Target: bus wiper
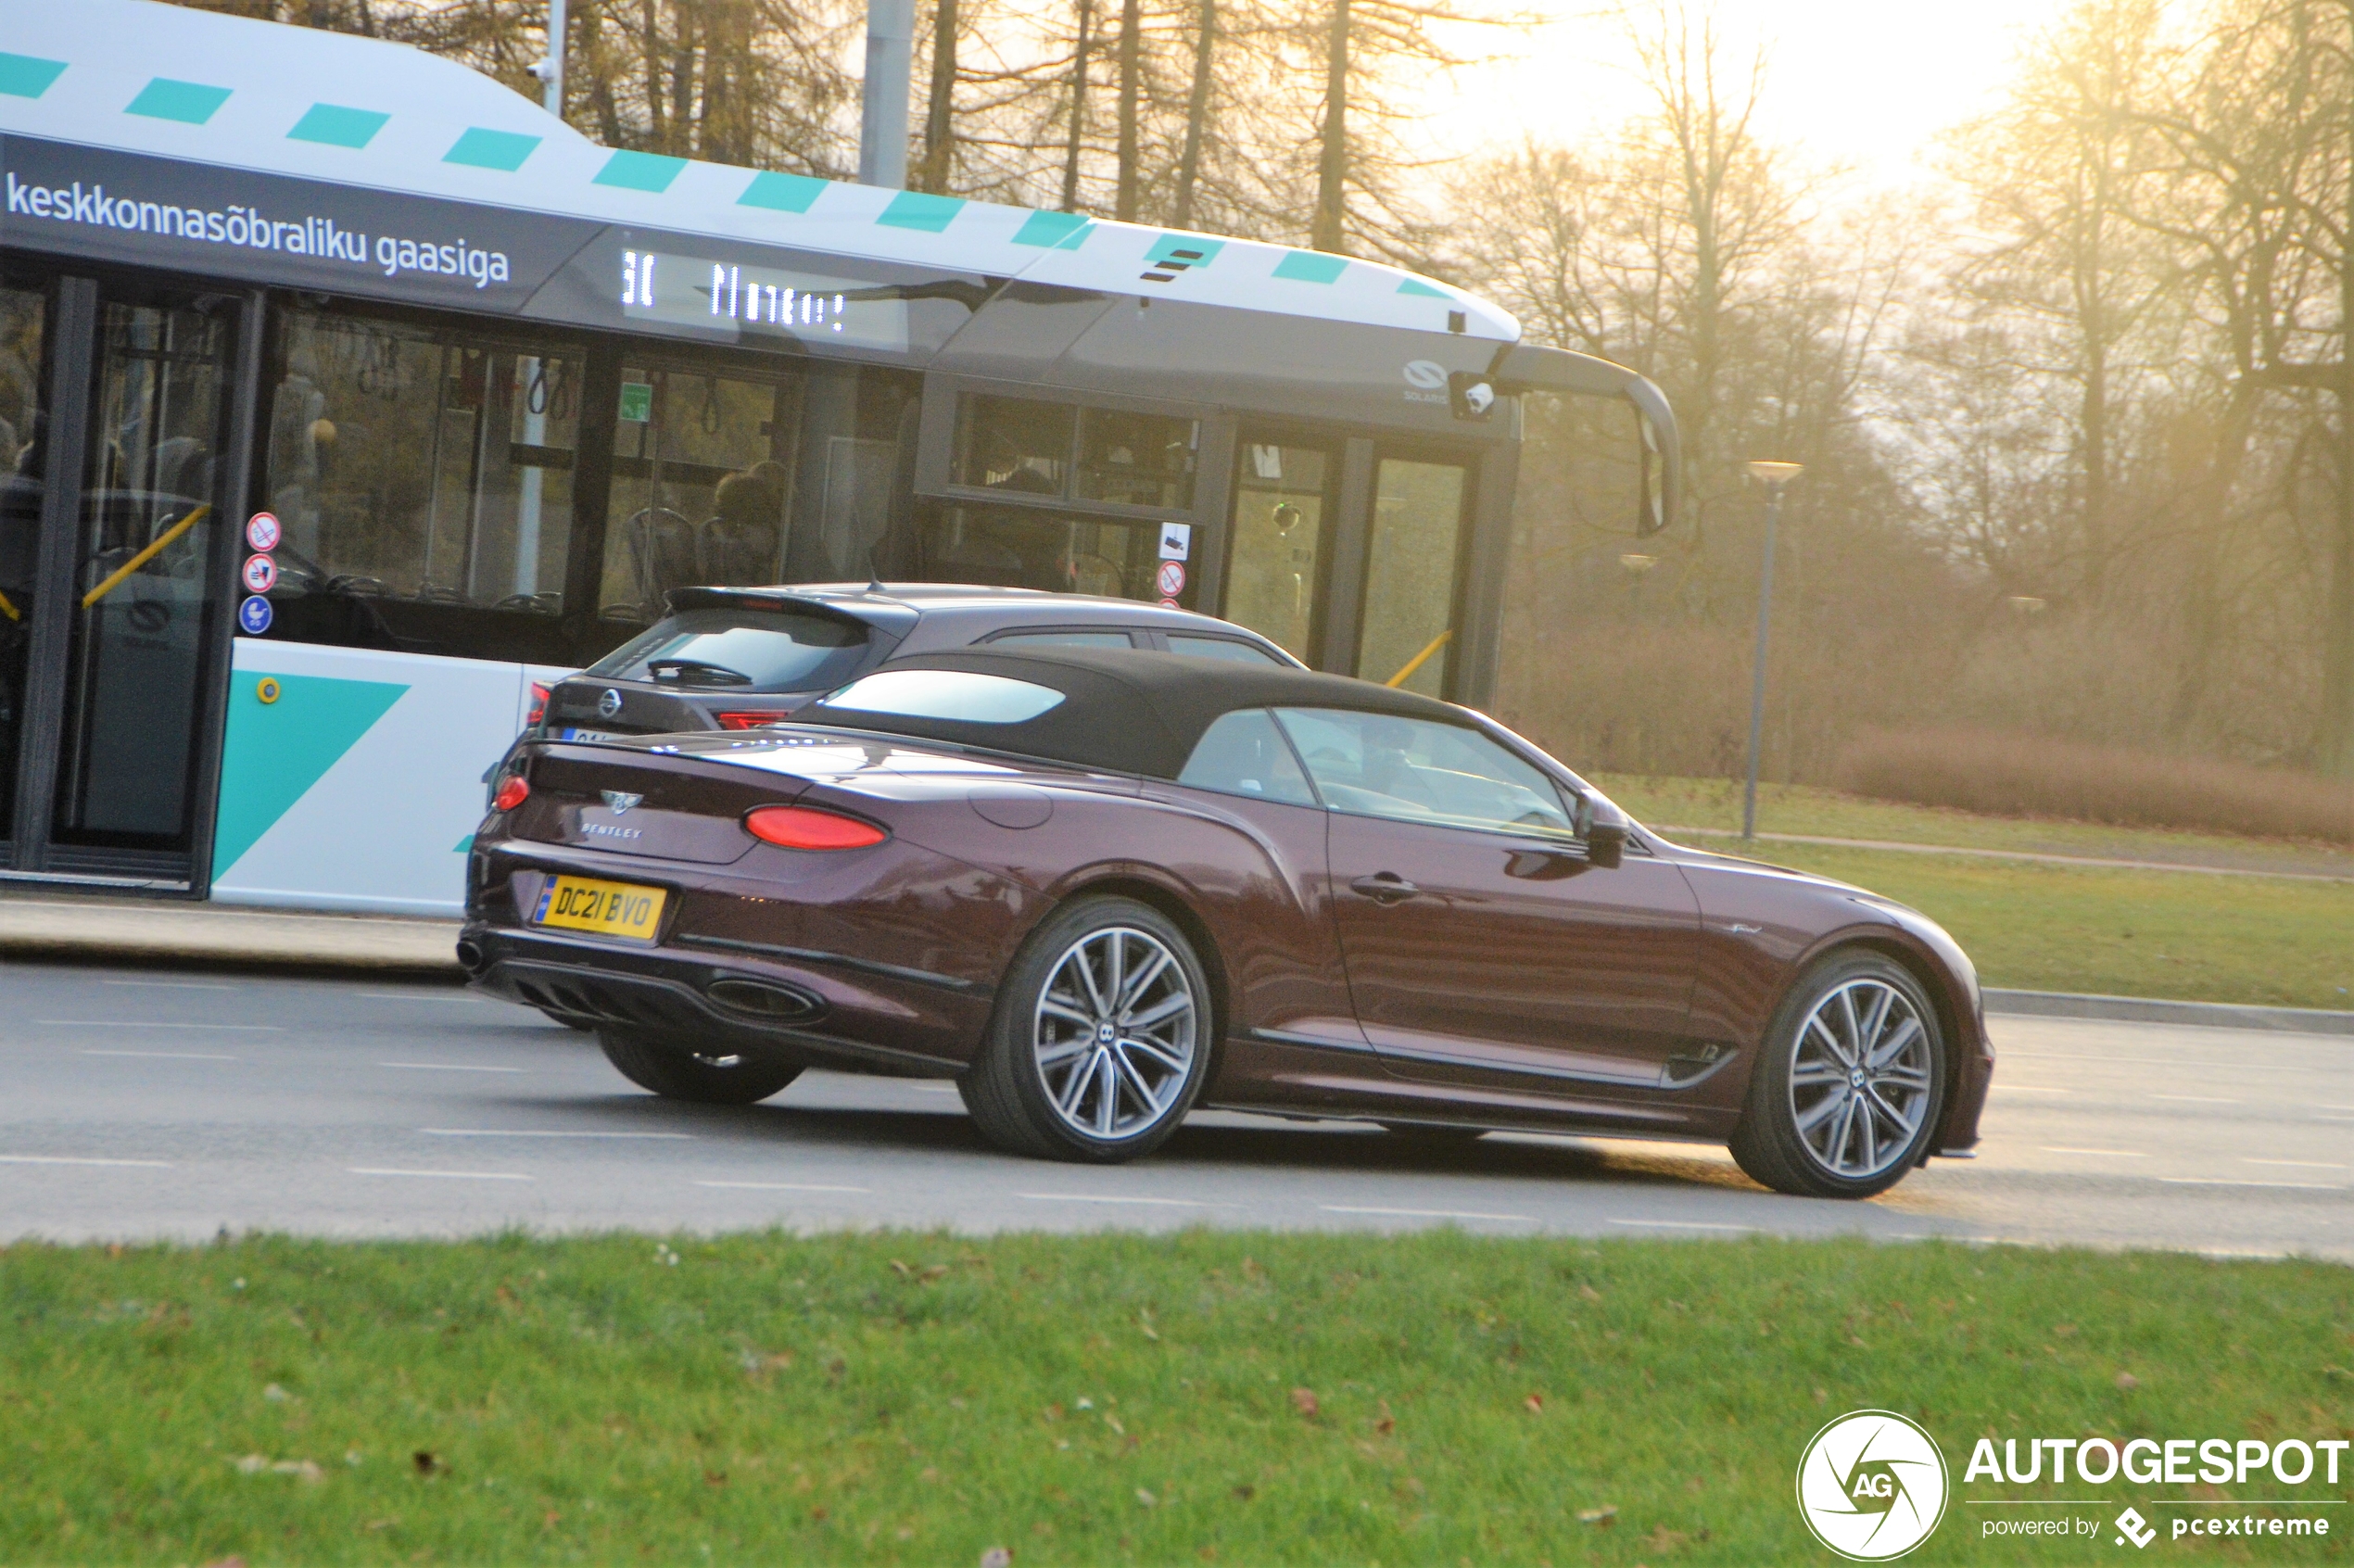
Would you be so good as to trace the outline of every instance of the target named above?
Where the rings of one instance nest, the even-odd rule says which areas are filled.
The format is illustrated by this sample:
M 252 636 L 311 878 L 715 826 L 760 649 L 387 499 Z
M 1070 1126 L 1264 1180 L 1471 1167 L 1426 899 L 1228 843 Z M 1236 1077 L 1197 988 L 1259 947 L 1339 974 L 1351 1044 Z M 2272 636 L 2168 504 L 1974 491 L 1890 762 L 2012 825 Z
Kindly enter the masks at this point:
M 665 658 L 649 661 L 646 666 L 650 677 L 657 681 L 669 680 L 680 683 L 711 686 L 748 686 L 753 684 L 752 677 L 729 667 L 711 663 L 689 659 Z

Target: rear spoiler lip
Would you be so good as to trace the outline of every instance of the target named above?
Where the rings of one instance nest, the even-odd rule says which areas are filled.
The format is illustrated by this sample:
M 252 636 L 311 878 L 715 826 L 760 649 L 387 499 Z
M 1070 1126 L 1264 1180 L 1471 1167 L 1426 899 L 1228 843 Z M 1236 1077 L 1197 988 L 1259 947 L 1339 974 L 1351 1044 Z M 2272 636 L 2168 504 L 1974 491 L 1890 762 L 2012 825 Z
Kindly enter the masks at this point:
M 900 601 L 869 595 L 860 613 L 820 596 L 802 593 L 789 587 L 771 588 L 694 586 L 669 589 L 664 596 L 666 613 L 678 613 L 691 609 L 729 607 L 791 609 L 813 613 L 902 640 L 920 617 L 922 613 Z
M 1635 371 L 1599 357 L 1555 348 L 1525 344 L 1508 344 L 1499 349 L 1488 374 L 1500 393 L 1513 394 L 1546 391 L 1624 398 L 1646 418 L 1658 437 L 1663 483 L 1663 519 L 1655 527 L 1639 532 L 1638 537 L 1662 530 L 1680 513 L 1683 484 L 1680 436 L 1667 398 L 1654 383 Z

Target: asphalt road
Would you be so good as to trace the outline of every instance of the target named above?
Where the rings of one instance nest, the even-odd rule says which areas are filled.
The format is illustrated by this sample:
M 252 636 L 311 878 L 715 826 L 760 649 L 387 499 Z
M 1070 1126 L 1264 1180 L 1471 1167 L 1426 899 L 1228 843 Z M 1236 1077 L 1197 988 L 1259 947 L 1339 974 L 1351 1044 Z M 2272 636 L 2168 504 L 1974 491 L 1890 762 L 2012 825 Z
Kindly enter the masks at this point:
M 532 1013 L 442 986 L 11 965 L 0 967 L 0 1238 L 206 1239 L 226 1227 L 340 1235 L 450 1235 L 516 1226 L 550 1231 L 943 1226 L 964 1231 L 1221 1226 L 1385 1230 L 1452 1223 L 1480 1233 L 1709 1237 L 1756 1232 L 2176 1248 L 2354 1258 L 2354 1041 L 2285 1033 L 2051 1019 L 1997 1018 L 1998 1075 L 1977 1161 L 1937 1161 L 1878 1201 L 1849 1205 L 1788 1198 L 1756 1189 L 1717 1147 L 1493 1133 L 1464 1149 L 1436 1148 L 1360 1127 L 1204 1114 L 1149 1161 L 1107 1170 L 1017 1159 L 982 1144 L 950 1085 L 812 1072 L 766 1105 L 737 1110 L 674 1105 L 636 1091 L 609 1068 L 591 1042 Z

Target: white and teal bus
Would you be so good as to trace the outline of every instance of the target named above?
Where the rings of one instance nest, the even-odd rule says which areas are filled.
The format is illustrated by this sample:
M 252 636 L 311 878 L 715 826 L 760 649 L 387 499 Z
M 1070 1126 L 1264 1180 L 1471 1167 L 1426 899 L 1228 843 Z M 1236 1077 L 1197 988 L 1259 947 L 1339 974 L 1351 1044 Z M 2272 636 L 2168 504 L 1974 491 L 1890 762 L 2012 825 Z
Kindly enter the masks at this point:
M 0 879 L 142 890 L 254 905 L 455 915 L 484 773 L 531 715 L 535 683 L 585 665 L 659 616 L 674 588 L 887 578 L 1018 585 L 1173 602 L 1250 626 L 1318 668 L 1391 678 L 1478 704 L 1494 679 L 1525 398 L 1538 391 L 1622 409 L 1637 528 L 1667 520 L 1675 426 L 1655 387 L 1609 362 L 1523 344 L 1510 314 L 1460 289 L 1358 259 L 601 147 L 479 73 L 405 46 L 132 0 L 0 0 Z M 1046 553 L 1003 549 L 1006 519 L 1058 542 Z

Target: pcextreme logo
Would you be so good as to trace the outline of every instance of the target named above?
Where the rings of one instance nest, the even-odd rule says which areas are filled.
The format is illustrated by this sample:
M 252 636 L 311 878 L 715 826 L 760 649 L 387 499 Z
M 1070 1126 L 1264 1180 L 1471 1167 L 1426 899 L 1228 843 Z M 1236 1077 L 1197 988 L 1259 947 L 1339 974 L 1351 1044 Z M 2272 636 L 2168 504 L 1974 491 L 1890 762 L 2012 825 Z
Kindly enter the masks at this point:
M 1943 1454 L 1926 1430 L 1903 1416 L 1886 1410 L 1860 1410 L 1838 1418 L 1818 1431 L 1807 1445 L 1798 1467 L 1796 1487 L 1799 1509 L 1810 1530 L 1826 1548 L 1854 1562 L 1881 1562 L 1903 1556 L 1930 1536 L 1945 1512 L 1950 1481 Z

